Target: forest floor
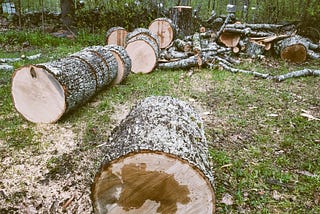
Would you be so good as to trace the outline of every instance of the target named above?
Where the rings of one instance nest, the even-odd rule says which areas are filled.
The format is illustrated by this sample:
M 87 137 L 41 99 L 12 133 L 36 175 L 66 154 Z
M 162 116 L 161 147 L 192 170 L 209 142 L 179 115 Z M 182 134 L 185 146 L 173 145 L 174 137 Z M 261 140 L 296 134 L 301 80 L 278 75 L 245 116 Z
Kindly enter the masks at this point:
M 149 74 L 131 74 L 122 84 L 106 88 L 89 101 L 54 124 L 32 124 L 21 117 L 12 104 L 10 85 L 11 72 L 0 72 L 0 94 L 1 98 L 0 132 L 0 213 L 92 213 L 90 195 L 92 182 L 103 158 L 103 145 L 108 139 L 110 133 L 128 113 L 130 109 L 137 101 L 152 95 L 166 95 L 175 97 L 190 103 L 204 120 L 207 140 L 210 146 L 210 153 L 215 181 L 216 205 L 217 213 L 320 213 L 320 97 L 319 93 L 320 77 L 305 77 L 290 79 L 280 83 L 243 74 L 235 74 L 219 69 L 193 69 L 185 70 L 156 70 Z M 298 65 L 289 64 L 273 58 L 259 60 L 242 60 L 242 68 L 276 75 L 304 68 L 320 68 L 320 62 L 311 61 Z M 36 61 L 24 61 L 13 64 L 17 68 L 25 64 L 43 62 L 61 57 L 72 51 L 83 48 L 88 44 L 83 44 L 70 49 L 68 45 L 55 47 L 46 47 L 38 49 L 28 48 L 23 52 L 26 56 L 41 52 L 43 56 Z M 1 52 L 0 57 L 15 57 L 22 53 L 16 47 L 12 52 Z

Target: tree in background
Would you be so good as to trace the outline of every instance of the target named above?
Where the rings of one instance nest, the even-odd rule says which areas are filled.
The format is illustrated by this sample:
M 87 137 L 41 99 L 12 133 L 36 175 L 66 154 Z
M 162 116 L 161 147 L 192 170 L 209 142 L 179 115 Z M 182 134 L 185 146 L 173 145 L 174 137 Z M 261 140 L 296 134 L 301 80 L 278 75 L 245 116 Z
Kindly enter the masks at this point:
M 63 26 L 69 29 L 74 30 L 75 22 L 75 7 L 74 0 L 60 0 L 61 14 L 61 19 Z

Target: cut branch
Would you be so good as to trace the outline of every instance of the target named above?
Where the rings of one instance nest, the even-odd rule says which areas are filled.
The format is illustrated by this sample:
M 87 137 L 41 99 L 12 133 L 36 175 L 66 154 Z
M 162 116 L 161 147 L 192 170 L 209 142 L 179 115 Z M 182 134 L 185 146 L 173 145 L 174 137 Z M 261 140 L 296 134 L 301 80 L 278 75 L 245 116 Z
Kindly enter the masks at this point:
M 269 78 L 272 79 L 273 79 L 280 82 L 290 78 L 294 78 L 304 76 L 320 76 L 320 70 L 304 69 L 302 70 L 294 71 L 289 73 L 272 77 Z

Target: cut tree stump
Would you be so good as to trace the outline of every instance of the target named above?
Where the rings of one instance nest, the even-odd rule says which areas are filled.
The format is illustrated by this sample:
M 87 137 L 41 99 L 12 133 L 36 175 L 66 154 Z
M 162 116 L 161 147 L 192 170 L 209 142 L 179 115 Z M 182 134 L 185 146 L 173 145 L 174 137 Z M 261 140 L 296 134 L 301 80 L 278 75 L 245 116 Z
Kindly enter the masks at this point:
M 120 46 L 125 46 L 126 37 L 128 33 L 125 28 L 118 26 L 117 27 L 113 27 L 109 29 L 106 33 L 106 38 L 105 42 L 107 46 L 108 45 L 114 44 Z
M 192 7 L 190 6 L 176 6 L 171 8 L 170 9 L 170 17 L 174 25 L 178 30 L 177 34 L 182 38 L 189 35 L 193 35 L 195 31 L 192 14 Z
M 60 119 L 63 115 L 86 101 L 93 96 L 96 92 L 109 84 L 115 77 L 118 69 L 116 61 L 114 57 L 108 50 L 101 46 L 90 49 L 86 49 L 65 58 L 55 61 L 34 65 L 25 66 L 16 70 L 12 77 L 12 86 L 11 90 L 14 106 L 21 115 L 28 120 L 35 123 L 53 123 Z
M 159 39 L 159 44 L 161 49 L 163 49 L 169 47 L 173 41 L 175 37 L 176 31 L 175 27 L 171 19 L 165 18 L 158 18 L 153 21 L 150 24 L 148 28 L 148 29 L 156 35 Z
M 140 35 L 139 35 L 129 39 L 126 45 L 126 50 L 131 60 L 132 64 L 132 66 L 131 71 L 135 73 L 149 73 L 153 71 L 157 64 L 159 55 L 159 47 L 157 43 L 147 35 L 142 34 Z
M 206 142 L 202 120 L 196 112 L 186 103 L 170 97 L 157 97 L 153 96 L 145 99 L 136 105 L 129 114 L 113 132 L 105 148 L 106 155 L 100 169 L 96 175 L 92 187 L 92 200 L 95 213 L 105 213 L 112 214 L 125 213 L 148 214 L 152 213 L 173 214 L 188 214 L 201 213 L 210 214 L 215 213 L 215 197 L 213 187 L 214 178 L 208 160 L 208 146 Z

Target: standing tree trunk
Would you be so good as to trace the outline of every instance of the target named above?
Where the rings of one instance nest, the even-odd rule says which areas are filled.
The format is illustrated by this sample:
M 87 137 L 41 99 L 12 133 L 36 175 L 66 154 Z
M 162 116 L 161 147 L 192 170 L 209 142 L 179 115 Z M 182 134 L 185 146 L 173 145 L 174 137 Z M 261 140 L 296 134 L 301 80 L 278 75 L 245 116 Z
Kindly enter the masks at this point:
M 60 0 L 61 14 L 61 18 L 63 25 L 70 29 L 72 29 L 75 23 L 74 16 L 75 18 L 75 11 L 74 0 Z
M 196 112 L 186 103 L 170 97 L 149 97 L 135 106 L 129 114 L 113 132 L 105 148 L 106 155 L 101 167 L 94 180 L 92 191 L 93 206 L 96 213 L 133 213 L 140 214 L 159 213 L 168 214 L 181 213 L 185 214 L 192 213 L 200 213 L 211 214 L 215 212 L 215 197 L 213 189 L 213 176 L 208 160 L 208 146 L 205 138 L 202 120 Z

